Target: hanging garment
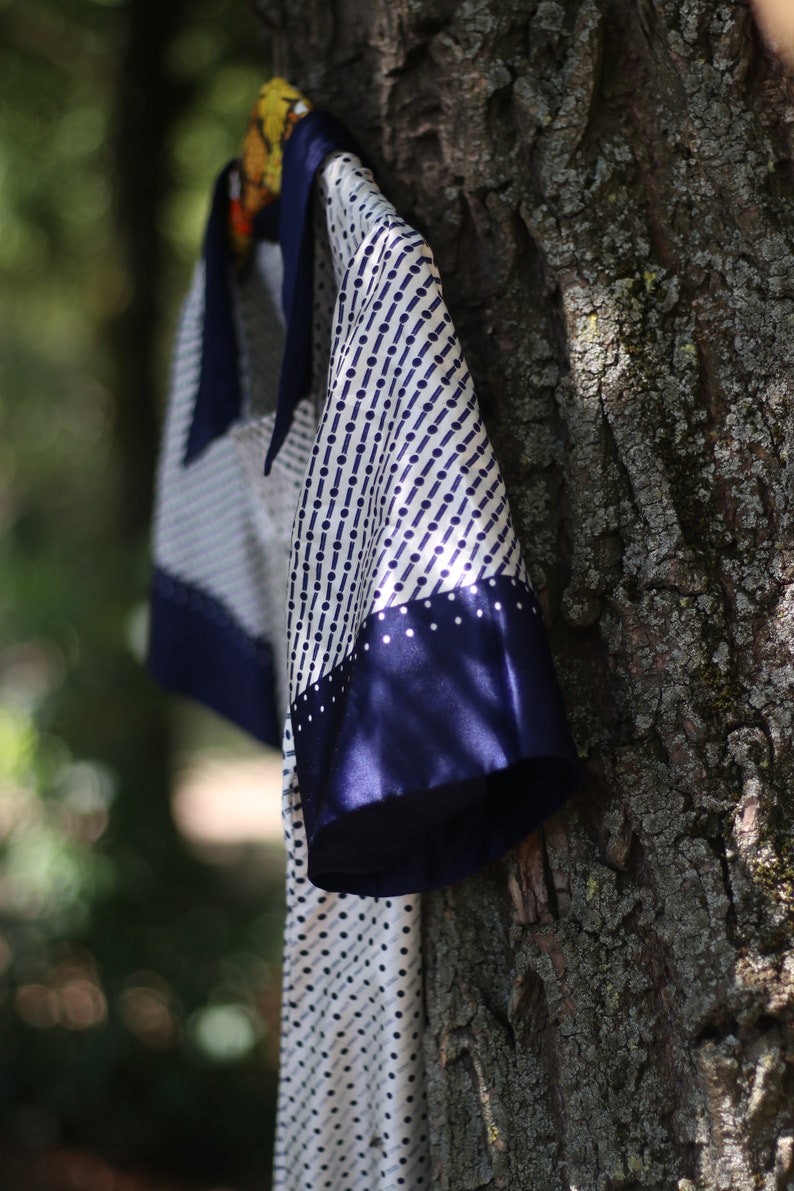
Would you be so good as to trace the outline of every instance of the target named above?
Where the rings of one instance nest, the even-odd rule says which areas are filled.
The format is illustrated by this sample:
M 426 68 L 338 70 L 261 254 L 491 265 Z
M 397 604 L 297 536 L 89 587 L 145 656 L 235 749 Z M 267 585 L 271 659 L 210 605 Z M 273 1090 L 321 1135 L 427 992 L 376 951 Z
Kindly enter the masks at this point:
M 194 695 L 267 741 L 284 722 L 284 818 L 288 857 L 280 1084 L 274 1183 L 278 1191 L 392 1191 L 429 1186 L 422 1042 L 423 1020 L 419 892 L 461 878 L 502 853 L 558 809 L 576 781 L 576 761 L 554 675 L 543 622 L 512 527 L 504 485 L 481 421 L 470 375 L 445 306 L 432 253 L 421 236 L 397 216 L 335 122 L 316 110 L 299 121 L 284 149 L 284 180 L 277 218 L 279 243 L 263 242 L 247 280 L 230 283 L 212 225 L 180 327 L 158 485 L 151 661 L 154 670 L 171 688 Z M 224 181 L 220 182 L 212 217 L 223 211 Z

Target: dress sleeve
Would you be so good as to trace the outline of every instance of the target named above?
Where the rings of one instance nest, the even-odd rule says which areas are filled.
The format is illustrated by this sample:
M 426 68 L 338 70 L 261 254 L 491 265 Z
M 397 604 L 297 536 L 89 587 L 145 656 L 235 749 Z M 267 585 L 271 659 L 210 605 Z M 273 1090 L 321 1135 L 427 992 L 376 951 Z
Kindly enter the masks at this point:
M 343 278 L 337 302 L 328 396 L 295 523 L 289 595 L 290 705 L 300 791 L 307 831 L 309 876 L 320 887 L 374 896 L 427 890 L 463 877 L 500 855 L 559 808 L 578 780 L 577 763 L 539 609 L 513 530 L 504 484 L 482 423 L 472 381 L 441 293 L 436 267 L 424 239 L 396 218 L 386 218 L 359 246 Z
M 267 578 L 275 566 L 257 526 L 239 456 L 239 446 L 231 433 L 217 434 L 198 456 L 186 462 L 185 449 L 195 410 L 204 343 L 206 277 L 204 261 L 197 267 L 178 330 L 158 471 L 153 534 L 149 668 L 169 691 L 191 696 L 267 743 L 280 744 L 281 735 L 275 688 L 273 641 L 276 630 L 273 606 L 267 599 Z M 287 552 L 284 548 L 283 574 L 285 579 Z

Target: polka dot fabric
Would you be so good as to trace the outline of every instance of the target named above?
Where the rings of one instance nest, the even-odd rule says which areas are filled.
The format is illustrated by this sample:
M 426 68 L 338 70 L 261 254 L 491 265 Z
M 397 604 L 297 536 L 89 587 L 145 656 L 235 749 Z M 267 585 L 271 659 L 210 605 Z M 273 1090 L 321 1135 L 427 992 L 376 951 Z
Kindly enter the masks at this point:
M 312 880 L 326 889 L 378 895 L 429 889 L 466 875 L 502 853 L 546 817 L 569 789 L 573 755 L 549 659 L 546 635 L 513 528 L 505 487 L 481 419 L 473 383 L 444 302 L 436 264 L 424 239 L 398 216 L 356 157 L 341 153 L 326 162 L 318 181 L 337 286 L 326 398 L 298 505 L 288 587 L 289 694 Z M 513 775 L 513 789 L 494 790 L 493 774 Z M 551 692 L 552 715 L 542 706 Z
M 422 1049 L 424 1017 L 421 963 L 421 925 L 418 898 L 371 898 L 321 891 L 308 880 L 306 839 L 288 721 L 285 734 L 285 834 L 288 856 L 287 919 L 285 934 L 279 1103 L 274 1174 L 274 1191 L 394 1191 L 429 1187 L 425 1079 Z
M 429 1186 L 425 1080 L 422 1047 L 424 1025 L 420 897 L 374 898 L 321 890 L 309 881 L 307 840 L 295 761 L 292 724 L 288 718 L 284 742 L 284 821 L 288 860 L 279 1102 L 273 1191 L 392 1191 Z M 327 209 L 326 227 L 334 278 L 322 269 L 319 278 L 334 296 L 348 261 L 370 229 L 370 221 L 394 212 L 356 160 L 344 155 L 329 159 L 317 180 L 320 199 Z M 324 599 L 313 593 L 312 607 L 306 607 L 306 624 L 331 625 Z M 288 598 L 289 638 L 296 630 L 294 593 Z M 319 455 L 316 441 L 306 462 L 311 472 Z M 331 331 L 339 322 L 332 300 L 333 320 L 326 320 Z M 312 566 L 322 565 L 324 557 L 312 559 Z M 340 607 L 341 622 L 351 613 Z M 302 549 L 293 542 L 293 558 Z M 356 214 L 342 219 L 342 210 Z
M 165 685 L 190 693 L 259 735 L 266 714 L 284 723 L 283 817 L 288 859 L 279 1097 L 273 1191 L 423 1191 L 430 1183 L 425 1084 L 420 890 L 459 878 L 505 850 L 556 809 L 568 793 L 575 762 L 539 611 L 513 531 L 505 489 L 480 417 L 471 378 L 444 303 L 436 265 L 424 239 L 400 219 L 354 155 L 339 152 L 326 158 L 317 176 L 315 213 L 307 228 L 315 243 L 311 320 L 313 391 L 284 409 L 277 384 L 283 335 L 279 307 L 282 256 L 272 244 L 259 250 L 256 277 L 235 290 L 247 406 L 242 417 L 186 466 L 183 453 L 201 366 L 204 274 L 200 268 L 182 322 L 158 490 L 153 611 Z M 266 477 L 262 467 L 280 417 L 291 426 Z
M 343 155 L 324 171 L 323 180 L 330 208 L 329 228 L 336 272 L 342 279 L 338 295 L 329 376 L 329 392 L 298 511 L 289 596 L 293 699 L 348 654 L 365 618 L 387 606 L 446 591 L 484 575 L 506 573 L 529 585 L 508 510 L 505 488 L 480 417 L 472 381 L 442 297 L 439 277 L 430 251 L 421 236 L 399 220 L 362 168 Z M 353 186 L 340 187 L 344 169 L 354 178 Z
M 288 570 L 289 540 L 273 540 L 257 531 L 261 513 L 254 507 L 233 436 L 217 437 L 200 456 L 186 466 L 184 459 L 201 371 L 205 301 L 206 269 L 203 260 L 196 268 L 177 331 L 172 374 L 158 469 L 152 549 L 154 569 L 151 592 L 150 670 L 166 688 L 196 698 L 271 745 L 280 743 L 286 692 L 286 675 L 277 673 L 273 650 L 284 630 L 283 592 Z M 262 245 L 257 255 L 256 277 L 251 287 L 239 289 L 236 312 L 248 370 L 258 372 L 268 351 L 278 351 L 284 338 L 277 304 L 281 283 L 281 257 L 277 245 Z M 269 405 L 267 376 L 246 386 L 251 408 Z M 259 306 L 259 335 L 245 336 L 254 322 L 252 302 Z M 275 575 L 281 580 L 276 601 L 269 599 Z M 294 514 L 294 503 L 286 520 L 289 528 Z M 275 687 L 283 694 L 278 708 Z

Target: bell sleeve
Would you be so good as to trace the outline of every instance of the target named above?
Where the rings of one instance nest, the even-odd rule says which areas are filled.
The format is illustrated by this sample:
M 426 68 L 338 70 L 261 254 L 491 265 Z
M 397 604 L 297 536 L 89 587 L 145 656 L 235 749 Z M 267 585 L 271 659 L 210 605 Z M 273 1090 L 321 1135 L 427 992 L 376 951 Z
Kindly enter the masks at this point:
M 342 279 L 336 308 L 327 400 L 296 518 L 289 583 L 290 713 L 312 881 L 323 888 L 377 896 L 428 890 L 466 876 L 511 847 L 561 806 L 577 782 L 577 764 L 540 611 L 515 536 L 502 477 L 481 419 L 472 381 L 446 307 L 431 252 L 421 236 L 396 217 L 382 220 L 360 244 Z

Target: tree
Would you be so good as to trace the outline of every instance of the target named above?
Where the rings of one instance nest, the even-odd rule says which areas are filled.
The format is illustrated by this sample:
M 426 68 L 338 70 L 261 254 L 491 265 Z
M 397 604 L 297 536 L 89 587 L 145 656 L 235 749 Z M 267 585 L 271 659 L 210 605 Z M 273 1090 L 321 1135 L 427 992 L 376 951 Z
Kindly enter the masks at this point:
M 584 766 L 584 785 L 565 813 L 491 870 L 426 899 L 428 1052 L 435 1182 L 439 1190 L 766 1189 L 794 1187 L 794 861 L 792 857 L 792 346 L 794 342 L 791 82 L 759 41 L 747 3 L 698 0 L 491 0 L 380 0 L 365 8 L 351 0 L 258 1 L 258 11 L 273 32 L 277 67 L 347 122 L 371 156 L 385 189 L 434 247 L 505 477 L 547 622 Z

